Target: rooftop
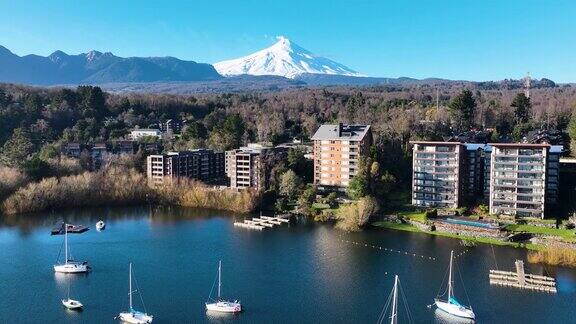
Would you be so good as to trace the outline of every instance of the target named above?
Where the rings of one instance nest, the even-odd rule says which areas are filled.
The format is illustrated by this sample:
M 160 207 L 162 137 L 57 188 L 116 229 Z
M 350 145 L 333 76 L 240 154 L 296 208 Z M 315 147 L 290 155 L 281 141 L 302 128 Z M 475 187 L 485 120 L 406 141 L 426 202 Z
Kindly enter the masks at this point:
M 311 139 L 314 140 L 348 140 L 359 141 L 363 139 L 370 130 L 371 125 L 350 125 L 339 123 L 341 124 L 327 124 L 321 125 Z
M 551 147 L 551 145 L 547 144 L 542 144 L 534 143 L 536 144 L 530 143 L 489 143 L 488 145 L 496 147 L 519 147 L 536 148 L 540 148 Z
M 459 142 L 451 142 L 433 141 L 410 141 L 410 144 L 415 144 L 430 145 L 463 145 L 463 143 Z

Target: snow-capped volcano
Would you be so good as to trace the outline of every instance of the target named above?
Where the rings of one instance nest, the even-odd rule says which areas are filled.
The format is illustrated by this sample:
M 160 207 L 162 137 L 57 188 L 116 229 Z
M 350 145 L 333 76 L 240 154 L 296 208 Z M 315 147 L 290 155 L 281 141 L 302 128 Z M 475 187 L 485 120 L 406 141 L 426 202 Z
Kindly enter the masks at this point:
M 303 73 L 355 76 L 363 76 L 352 69 L 326 58 L 318 56 L 301 47 L 282 36 L 277 36 L 278 41 L 274 45 L 247 56 L 235 59 L 215 63 L 214 66 L 219 73 L 223 75 L 239 75 L 243 74 L 256 75 L 275 75 L 293 78 Z

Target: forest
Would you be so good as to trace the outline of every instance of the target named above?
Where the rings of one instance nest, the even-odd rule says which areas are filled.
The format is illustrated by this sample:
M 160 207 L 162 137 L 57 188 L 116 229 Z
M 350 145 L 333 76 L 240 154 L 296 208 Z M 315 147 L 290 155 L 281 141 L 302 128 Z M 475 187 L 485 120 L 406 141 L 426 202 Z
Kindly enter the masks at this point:
M 87 168 L 59 158 L 64 143 L 75 142 L 91 144 L 124 139 L 132 129 L 154 127 L 168 119 L 183 120 L 184 126 L 181 135 L 161 141 L 164 150 L 181 150 L 205 147 L 220 150 L 232 149 L 249 142 L 268 141 L 275 144 L 290 141 L 294 138 L 308 140 L 320 124 L 337 122 L 371 124 L 375 142 L 370 156 L 371 162 L 377 162 L 377 173 L 388 180 L 393 179 L 393 186 L 408 188 L 410 183 L 411 151 L 408 142 L 416 139 L 440 140 L 472 131 L 483 131 L 488 135 L 486 141 L 524 141 L 531 132 L 547 130 L 562 134 L 559 144 L 565 144 L 568 150 L 571 137 L 576 139 L 576 120 L 572 113 L 576 107 L 576 87 L 569 85 L 551 85 L 531 89 L 528 98 L 522 88 L 501 83 L 443 83 L 427 84 L 351 87 L 319 87 L 234 93 L 182 95 L 154 94 L 112 94 L 94 86 L 80 86 L 76 88 L 44 88 L 5 84 L 0 84 L 0 165 L 10 170 L 14 184 L 18 182 L 14 172 L 19 172 L 34 180 L 40 180 L 44 177 L 77 174 Z M 0 195 L 9 178 L 5 177 L 0 185 Z M 306 173 L 300 165 L 292 169 L 298 173 Z M 308 175 L 298 174 L 304 180 L 310 180 Z M 382 187 L 380 182 L 373 187 Z

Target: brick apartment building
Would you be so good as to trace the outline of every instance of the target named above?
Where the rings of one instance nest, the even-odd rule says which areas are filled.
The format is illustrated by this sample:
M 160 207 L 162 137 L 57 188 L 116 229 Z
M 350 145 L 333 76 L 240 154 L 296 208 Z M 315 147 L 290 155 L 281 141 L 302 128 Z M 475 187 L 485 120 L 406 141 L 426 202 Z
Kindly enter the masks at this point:
M 372 143 L 372 135 L 370 125 L 348 125 L 340 123 L 338 124 L 327 124 L 320 126 L 312 138 L 314 144 L 313 148 L 314 156 L 314 183 L 321 190 L 344 190 L 348 186 L 351 179 L 357 174 L 359 161 L 362 156 L 366 156 Z

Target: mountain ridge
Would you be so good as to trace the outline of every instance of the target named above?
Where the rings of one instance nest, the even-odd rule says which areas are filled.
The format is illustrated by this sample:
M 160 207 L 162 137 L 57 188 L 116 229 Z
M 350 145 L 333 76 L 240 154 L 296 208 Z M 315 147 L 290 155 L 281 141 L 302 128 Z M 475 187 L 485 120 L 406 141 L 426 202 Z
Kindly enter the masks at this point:
M 172 57 L 122 57 L 116 56 L 110 52 L 102 52 L 94 50 L 84 53 L 73 55 L 58 50 L 47 56 L 41 56 L 33 54 L 21 56 L 15 54 L 5 47 L 0 45 L 0 82 L 8 82 L 41 85 L 74 84 L 87 83 L 126 82 L 192 81 L 203 81 L 218 80 L 222 78 L 211 64 L 182 60 Z

